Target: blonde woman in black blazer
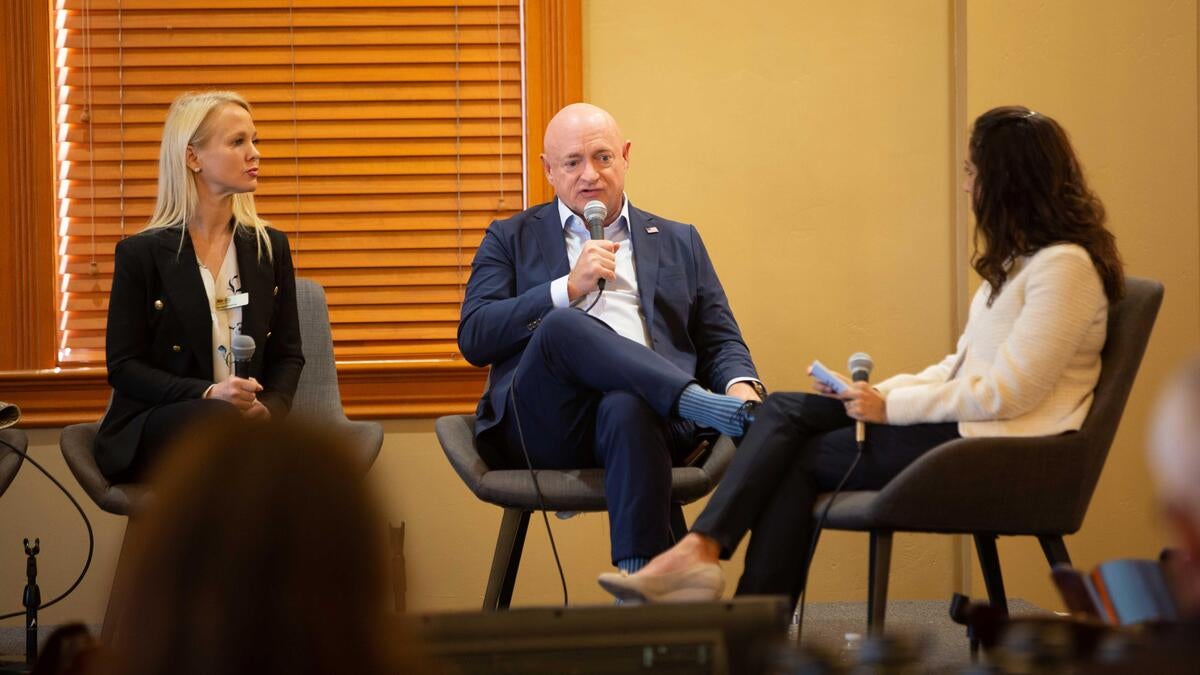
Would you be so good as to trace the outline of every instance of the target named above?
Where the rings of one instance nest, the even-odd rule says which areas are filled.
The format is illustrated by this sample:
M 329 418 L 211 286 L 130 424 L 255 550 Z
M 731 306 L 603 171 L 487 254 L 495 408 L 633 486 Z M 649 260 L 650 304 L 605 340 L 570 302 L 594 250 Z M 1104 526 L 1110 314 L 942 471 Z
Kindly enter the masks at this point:
M 174 102 L 166 120 L 160 154 L 158 193 L 154 216 L 144 231 L 117 244 L 108 319 L 106 358 L 113 399 L 100 427 L 95 449 L 99 469 L 110 479 L 123 481 L 141 478 L 158 453 L 191 424 L 218 424 L 222 419 L 240 417 L 261 421 L 286 416 L 304 363 L 297 314 L 294 273 L 286 235 L 267 226 L 256 214 L 252 194 L 257 186 L 258 161 L 257 138 L 248 103 L 233 92 L 186 93 Z M 235 333 L 253 337 L 256 346 L 248 379 L 233 377 L 230 344 Z

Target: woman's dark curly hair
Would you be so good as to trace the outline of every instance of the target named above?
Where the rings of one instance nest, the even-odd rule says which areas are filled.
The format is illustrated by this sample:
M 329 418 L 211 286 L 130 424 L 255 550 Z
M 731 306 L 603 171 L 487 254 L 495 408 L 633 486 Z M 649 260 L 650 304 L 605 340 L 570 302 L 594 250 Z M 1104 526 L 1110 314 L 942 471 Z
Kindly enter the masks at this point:
M 1064 130 L 1054 119 L 1021 106 L 996 107 L 976 118 L 969 144 L 969 155 L 976 172 L 971 202 L 977 225 L 972 266 L 991 287 L 990 307 L 1006 281 L 1011 260 L 1054 244 L 1073 243 L 1087 250 L 1100 276 L 1110 303 L 1122 297 L 1125 277 L 1113 234 L 1105 228 L 1106 210 L 1086 184 L 1083 173 Z

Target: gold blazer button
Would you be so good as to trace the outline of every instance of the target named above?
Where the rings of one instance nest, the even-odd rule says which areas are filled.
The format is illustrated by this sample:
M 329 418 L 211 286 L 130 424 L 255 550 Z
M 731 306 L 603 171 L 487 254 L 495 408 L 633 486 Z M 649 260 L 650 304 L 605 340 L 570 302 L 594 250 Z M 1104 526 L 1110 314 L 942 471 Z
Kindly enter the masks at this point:
M 274 286 L 273 291 L 273 296 L 277 296 L 279 291 L 279 287 L 278 286 Z
M 171 346 L 173 347 L 171 348 L 173 352 L 180 352 L 181 350 L 181 346 L 176 344 L 176 345 Z
M 161 311 L 164 307 L 164 302 L 160 299 L 156 299 L 154 302 L 154 308 Z

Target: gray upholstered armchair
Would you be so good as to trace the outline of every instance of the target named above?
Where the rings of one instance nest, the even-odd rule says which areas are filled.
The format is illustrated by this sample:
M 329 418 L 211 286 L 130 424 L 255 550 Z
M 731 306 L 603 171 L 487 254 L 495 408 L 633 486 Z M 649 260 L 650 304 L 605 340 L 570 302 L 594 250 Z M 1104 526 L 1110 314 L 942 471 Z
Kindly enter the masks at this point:
M 305 363 L 289 415 L 328 426 L 361 453 L 364 473 L 372 465 L 382 446 L 383 432 L 380 423 L 348 420 L 344 413 L 339 393 L 327 304 L 323 288 L 311 279 L 297 278 L 297 299 L 300 328 Z M 94 458 L 93 447 L 100 422 L 69 425 L 61 433 L 60 446 L 67 464 L 87 494 L 102 510 L 116 515 L 131 516 L 137 512 L 140 502 L 148 496 L 145 486 L 137 484 L 112 484 L 101 473 Z M 120 615 L 113 601 L 121 595 L 118 591 L 127 582 L 122 572 L 127 569 L 128 538 L 123 542 L 102 631 L 102 640 L 109 644 Z
M 867 531 L 870 535 L 868 624 L 872 633 L 883 630 L 892 538 L 894 531 L 973 534 L 991 605 L 1008 612 L 996 543 L 998 535 L 1036 535 L 1050 565 L 1071 562 L 1062 536 L 1078 532 L 1114 437 L 1162 301 L 1164 287 L 1156 281 L 1130 277 L 1125 297 L 1110 307 L 1106 343 L 1102 353 L 1102 370 L 1090 412 L 1079 432 L 1036 438 L 970 438 L 945 443 L 921 457 L 880 490 L 841 493 L 830 510 L 824 529 Z M 818 516 L 828 501 L 828 494 L 818 502 L 814 511 Z
M 504 511 L 483 603 L 484 611 L 506 609 L 510 604 L 530 515 L 541 508 L 533 480 L 527 469 L 494 470 L 487 466 L 476 449 L 474 435 L 474 415 L 453 415 L 439 418 L 436 422 L 436 432 L 440 443 L 451 464 L 467 486 L 480 500 L 502 507 Z M 539 470 L 535 473 L 547 511 L 584 512 L 605 511 L 604 472 L 600 468 L 567 471 Z M 721 436 L 701 465 L 674 468 L 672 472 L 672 527 L 679 537 L 687 531 L 681 507 L 706 495 L 714 488 L 731 461 L 734 448 L 731 439 Z

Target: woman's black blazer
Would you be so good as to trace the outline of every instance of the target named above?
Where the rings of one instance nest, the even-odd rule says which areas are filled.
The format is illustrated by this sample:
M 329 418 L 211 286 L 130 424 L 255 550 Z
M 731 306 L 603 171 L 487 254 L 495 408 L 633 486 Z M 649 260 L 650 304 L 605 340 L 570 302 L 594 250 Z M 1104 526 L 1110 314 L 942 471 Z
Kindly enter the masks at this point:
M 208 302 L 190 236 L 183 236 L 183 226 L 149 229 L 117 243 L 108 314 L 106 353 L 109 384 L 114 388 L 111 404 L 102 421 L 94 449 L 101 472 L 110 476 L 127 468 L 135 458 L 147 414 L 157 406 L 201 397 L 213 381 L 212 323 Z M 304 364 L 298 318 L 294 271 L 287 238 L 281 231 L 267 228 L 274 256 L 259 256 L 255 234 L 237 227 L 234 238 L 242 290 L 250 295 L 242 314 L 242 334 L 252 336 L 257 347 L 249 370 L 263 387 L 257 398 L 270 410 L 273 420 L 286 416 Z

